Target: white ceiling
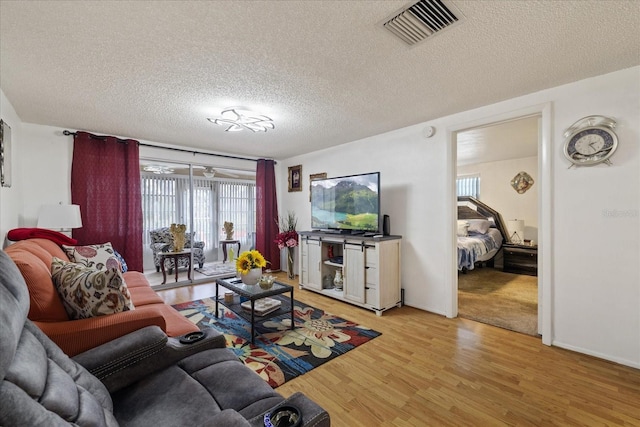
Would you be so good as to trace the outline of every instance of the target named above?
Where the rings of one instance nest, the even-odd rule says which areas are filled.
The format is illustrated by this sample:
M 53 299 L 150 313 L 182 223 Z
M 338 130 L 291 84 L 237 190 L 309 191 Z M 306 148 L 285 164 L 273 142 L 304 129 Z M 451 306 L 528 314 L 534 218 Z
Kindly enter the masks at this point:
M 538 152 L 539 116 L 532 116 L 458 132 L 456 136 L 457 144 L 457 166 L 537 156 Z
M 336 145 L 548 88 L 640 64 L 640 1 L 555 1 L 448 1 L 464 15 L 462 22 L 410 48 L 382 28 L 380 23 L 411 2 L 394 1 L 1 1 L 0 6 L 0 86 L 23 122 L 85 130 L 218 152 L 280 159 Z M 206 120 L 230 105 L 251 107 L 275 120 L 276 128 L 265 133 L 227 132 Z

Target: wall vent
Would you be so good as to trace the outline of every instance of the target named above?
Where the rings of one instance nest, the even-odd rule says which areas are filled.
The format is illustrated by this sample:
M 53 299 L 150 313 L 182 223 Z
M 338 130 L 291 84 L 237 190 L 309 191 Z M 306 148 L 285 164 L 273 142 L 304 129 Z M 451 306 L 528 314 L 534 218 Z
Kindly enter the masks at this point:
M 413 45 L 421 41 L 454 24 L 460 20 L 461 14 L 457 16 L 442 0 L 422 0 L 410 6 L 405 8 L 383 23 L 384 27 L 408 45 Z

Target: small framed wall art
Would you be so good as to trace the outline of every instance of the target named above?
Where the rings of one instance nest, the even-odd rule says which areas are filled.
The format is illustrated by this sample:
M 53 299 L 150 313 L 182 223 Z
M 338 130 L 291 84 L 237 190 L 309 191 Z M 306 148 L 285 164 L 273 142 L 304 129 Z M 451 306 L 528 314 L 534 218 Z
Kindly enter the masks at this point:
M 324 173 L 310 174 L 309 179 L 310 177 L 309 192 L 309 201 L 311 201 L 311 182 L 318 179 L 322 179 L 327 178 L 327 174 L 325 171 Z
M 295 165 L 297 166 L 292 166 L 288 168 L 288 192 L 302 191 L 302 165 Z
M 0 185 L 4 187 L 11 187 L 11 130 L 5 121 L 0 119 Z
M 519 193 L 519 194 L 523 194 L 527 191 L 533 186 L 534 182 L 533 178 L 526 172 L 521 171 L 512 179 L 510 183 L 513 189 Z

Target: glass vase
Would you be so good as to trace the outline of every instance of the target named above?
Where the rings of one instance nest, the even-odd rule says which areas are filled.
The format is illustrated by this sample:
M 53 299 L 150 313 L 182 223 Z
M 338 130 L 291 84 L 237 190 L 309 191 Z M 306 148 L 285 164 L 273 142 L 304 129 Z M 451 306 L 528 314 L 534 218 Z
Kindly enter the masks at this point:
M 295 278 L 294 269 L 294 253 L 295 247 L 288 247 L 287 250 L 287 277 L 292 280 Z

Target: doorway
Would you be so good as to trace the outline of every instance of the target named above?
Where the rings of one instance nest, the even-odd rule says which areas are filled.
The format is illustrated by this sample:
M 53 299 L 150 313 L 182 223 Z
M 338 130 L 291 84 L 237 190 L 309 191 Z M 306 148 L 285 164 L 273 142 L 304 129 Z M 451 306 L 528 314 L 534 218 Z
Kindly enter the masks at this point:
M 539 332 L 538 297 L 540 293 L 538 281 L 539 201 L 539 149 L 541 138 L 541 114 L 531 114 L 488 123 L 460 130 L 453 135 L 456 146 L 455 170 L 457 196 L 472 196 L 501 214 L 507 227 L 499 231 L 473 227 L 473 232 L 461 234 L 458 229 L 458 244 L 465 251 L 464 246 L 475 239 L 485 239 L 488 252 L 485 256 L 475 247 L 471 263 L 467 262 L 461 270 L 456 271 L 457 281 L 456 293 L 458 316 L 510 330 L 536 336 Z M 497 250 L 490 250 L 488 241 L 495 241 Z M 469 224 L 464 219 L 460 224 Z

